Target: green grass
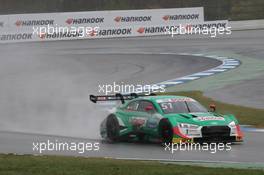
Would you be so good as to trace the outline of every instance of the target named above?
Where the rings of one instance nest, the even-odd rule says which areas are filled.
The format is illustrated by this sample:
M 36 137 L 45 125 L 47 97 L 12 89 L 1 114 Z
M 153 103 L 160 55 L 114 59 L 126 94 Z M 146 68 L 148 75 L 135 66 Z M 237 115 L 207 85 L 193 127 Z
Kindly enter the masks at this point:
M 32 156 L 26 155 L 22 156 L 10 155 L 0 155 L 0 175 L 88 175 L 92 174 L 97 175 L 149 175 L 153 174 L 156 175 L 183 175 L 220 175 L 224 174 L 233 175 L 264 175 L 264 170 L 254 170 L 252 169 L 248 170 L 225 168 L 211 168 L 192 166 L 183 165 L 163 164 L 157 162 L 151 161 L 152 162 L 132 161 L 117 160 L 98 158 L 68 157 L 52 156 Z
M 195 99 L 207 107 L 211 104 L 215 104 L 217 109 L 215 110 L 218 112 L 224 114 L 234 114 L 237 118 L 238 119 L 240 124 L 244 124 L 253 125 L 256 127 L 264 127 L 264 119 L 263 114 L 264 116 L 264 110 L 262 109 L 258 109 L 247 107 L 220 102 L 208 97 L 204 96 L 202 92 L 198 91 L 187 91 L 185 92 L 175 92 L 167 93 L 165 94 L 176 95 L 181 95 L 191 97 Z

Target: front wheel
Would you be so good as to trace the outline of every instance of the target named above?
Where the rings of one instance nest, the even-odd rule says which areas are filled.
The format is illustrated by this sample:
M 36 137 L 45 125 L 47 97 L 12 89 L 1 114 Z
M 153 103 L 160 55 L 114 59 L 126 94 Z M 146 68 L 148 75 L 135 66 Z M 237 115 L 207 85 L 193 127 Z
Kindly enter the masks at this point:
M 159 131 L 162 142 L 168 144 L 168 143 L 172 143 L 173 135 L 173 130 L 172 126 L 169 121 L 165 119 L 166 120 L 161 120 L 159 126 Z

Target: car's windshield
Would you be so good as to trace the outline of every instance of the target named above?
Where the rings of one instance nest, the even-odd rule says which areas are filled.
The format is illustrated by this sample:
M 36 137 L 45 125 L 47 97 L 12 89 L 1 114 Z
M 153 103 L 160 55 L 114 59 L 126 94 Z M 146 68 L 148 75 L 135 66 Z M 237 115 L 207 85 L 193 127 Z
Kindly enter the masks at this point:
M 183 98 L 181 99 L 169 99 L 159 100 L 157 101 L 161 108 L 165 114 L 174 113 L 186 113 L 203 112 L 207 112 L 207 109 L 201 105 L 201 104 L 194 100 L 190 98 Z

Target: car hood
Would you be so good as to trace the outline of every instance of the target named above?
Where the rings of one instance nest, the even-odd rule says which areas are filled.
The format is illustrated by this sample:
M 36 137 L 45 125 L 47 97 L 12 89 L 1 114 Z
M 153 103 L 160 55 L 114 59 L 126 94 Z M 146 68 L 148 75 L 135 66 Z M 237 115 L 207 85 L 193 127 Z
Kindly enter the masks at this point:
M 186 123 L 198 125 L 203 126 L 223 125 L 227 125 L 231 122 L 234 121 L 232 117 L 227 116 L 209 112 L 205 112 L 207 113 L 189 113 L 171 114 L 165 114 L 164 116 L 170 120 L 172 124 L 176 125 L 179 123 Z

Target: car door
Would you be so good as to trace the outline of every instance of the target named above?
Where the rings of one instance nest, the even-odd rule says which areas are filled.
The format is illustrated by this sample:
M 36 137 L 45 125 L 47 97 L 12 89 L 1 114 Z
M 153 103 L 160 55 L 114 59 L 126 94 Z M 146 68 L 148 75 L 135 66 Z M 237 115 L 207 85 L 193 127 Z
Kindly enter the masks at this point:
M 142 112 L 138 110 L 139 106 L 140 100 L 134 100 L 129 103 L 124 110 L 125 117 L 124 118 L 126 123 L 128 127 L 134 131 L 139 131 L 142 127 L 142 126 L 145 122 L 144 118 L 142 118 Z
M 138 111 L 140 111 L 141 116 L 140 117 L 145 121 L 143 126 L 142 127 L 142 131 L 147 134 L 150 135 L 156 135 L 158 131 L 158 126 L 160 118 L 155 107 L 151 101 L 145 100 L 141 100 L 139 104 Z

